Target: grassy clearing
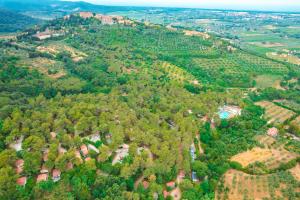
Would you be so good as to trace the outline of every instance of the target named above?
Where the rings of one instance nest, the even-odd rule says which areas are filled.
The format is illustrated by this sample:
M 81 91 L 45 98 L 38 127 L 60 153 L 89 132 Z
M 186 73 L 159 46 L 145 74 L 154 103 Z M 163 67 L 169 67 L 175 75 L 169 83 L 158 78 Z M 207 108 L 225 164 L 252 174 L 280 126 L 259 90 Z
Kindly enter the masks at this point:
M 260 75 L 255 78 L 256 83 L 256 87 L 259 88 L 266 88 L 270 87 L 279 88 L 278 86 L 280 86 L 280 81 L 282 80 L 282 76 L 278 75 Z

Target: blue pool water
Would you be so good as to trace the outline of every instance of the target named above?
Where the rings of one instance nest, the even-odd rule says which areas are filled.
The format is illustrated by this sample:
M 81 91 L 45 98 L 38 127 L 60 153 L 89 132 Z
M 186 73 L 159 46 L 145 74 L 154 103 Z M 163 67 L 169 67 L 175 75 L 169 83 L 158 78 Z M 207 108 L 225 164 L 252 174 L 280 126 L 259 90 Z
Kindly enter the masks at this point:
M 228 119 L 230 115 L 230 113 L 226 111 L 220 111 L 219 113 L 219 117 L 222 119 Z

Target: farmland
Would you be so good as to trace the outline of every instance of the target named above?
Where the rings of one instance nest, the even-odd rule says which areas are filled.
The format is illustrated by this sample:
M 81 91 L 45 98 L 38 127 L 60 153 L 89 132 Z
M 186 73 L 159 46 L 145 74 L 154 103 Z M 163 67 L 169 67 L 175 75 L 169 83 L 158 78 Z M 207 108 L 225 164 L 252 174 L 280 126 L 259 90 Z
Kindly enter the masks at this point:
M 257 162 L 263 163 L 268 169 L 273 169 L 279 167 L 281 163 L 286 163 L 298 157 L 298 155 L 294 153 L 288 151 L 282 148 L 283 149 L 276 149 L 262 148 L 256 147 L 250 150 L 236 155 L 231 158 L 231 160 L 239 163 L 244 167 L 246 167 Z
M 228 170 L 225 174 L 220 183 L 216 192 L 215 200 L 216 199 L 224 200 L 227 199 L 241 200 L 248 199 L 268 199 L 283 198 L 287 198 L 296 199 L 296 192 L 299 192 L 299 189 L 297 185 L 299 183 L 294 176 L 290 172 L 286 171 L 282 171 L 278 173 L 267 175 L 249 175 L 240 171 L 234 170 Z
M 264 118 L 268 120 L 268 123 L 282 123 L 294 116 L 295 114 L 294 112 L 276 105 L 274 103 L 266 101 L 262 101 L 255 104 L 258 105 L 266 109 L 265 110 Z
M 282 76 L 278 75 L 260 75 L 256 77 L 255 78 L 256 84 L 256 88 L 266 88 L 271 87 L 279 89 L 283 89 L 280 86 L 280 81 L 282 80 Z

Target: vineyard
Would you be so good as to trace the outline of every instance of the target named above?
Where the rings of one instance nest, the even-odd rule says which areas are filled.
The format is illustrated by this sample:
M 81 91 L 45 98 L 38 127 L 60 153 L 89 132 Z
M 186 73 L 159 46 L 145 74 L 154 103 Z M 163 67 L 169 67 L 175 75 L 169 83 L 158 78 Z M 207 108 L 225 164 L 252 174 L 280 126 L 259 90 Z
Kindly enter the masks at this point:
M 294 112 L 276 105 L 274 103 L 266 101 L 262 101 L 255 104 L 258 105 L 264 108 L 265 108 L 265 112 L 264 116 L 268 121 L 268 123 L 283 123 L 287 120 L 293 117 L 295 114 Z

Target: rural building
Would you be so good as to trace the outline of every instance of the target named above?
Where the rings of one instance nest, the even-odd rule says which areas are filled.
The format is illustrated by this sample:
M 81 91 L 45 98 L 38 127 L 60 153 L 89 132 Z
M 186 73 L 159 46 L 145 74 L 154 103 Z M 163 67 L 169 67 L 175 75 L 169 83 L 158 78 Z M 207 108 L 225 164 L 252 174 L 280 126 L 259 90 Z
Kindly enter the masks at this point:
M 9 147 L 15 150 L 16 151 L 21 151 L 22 149 L 22 144 L 24 137 L 25 136 L 22 136 L 16 140 L 15 141 L 14 143 L 10 144 L 9 143 Z
M 117 163 L 123 162 L 121 161 L 127 156 L 128 156 L 129 149 L 129 145 L 125 144 L 124 144 L 120 146 L 119 149 L 116 150 L 116 154 L 112 162 L 112 165 L 115 165 Z
M 163 195 L 165 199 L 169 196 L 169 192 L 165 190 L 163 191 Z
M 76 150 L 75 153 L 75 157 L 79 159 L 80 161 L 81 163 L 82 161 L 81 155 L 79 150 Z
M 149 187 L 149 182 L 147 181 L 143 181 L 142 184 L 144 188 L 144 189 L 148 189 Z
M 61 172 L 59 169 L 54 169 L 52 172 L 52 179 L 55 183 L 56 182 L 60 180 Z
M 35 35 L 34 33 L 33 38 L 35 38 L 39 40 L 43 40 L 48 39 L 52 37 L 58 37 L 64 35 L 64 32 L 62 31 L 55 31 L 47 29 L 43 32 L 39 32 L 39 30 Z
M 269 129 L 268 128 L 267 135 L 268 135 L 272 137 L 277 137 L 277 136 L 279 132 L 277 128 L 273 127 Z
M 84 144 L 85 145 L 81 145 L 80 150 L 83 156 L 86 157 L 88 155 L 89 151 L 88 152 L 88 147 Z
M 45 163 L 48 159 L 49 149 L 46 149 L 43 153 L 43 160 Z
M 44 163 L 41 168 L 40 173 L 45 174 L 43 173 L 48 173 L 49 171 L 49 170 Z
M 27 182 L 27 177 L 21 177 L 19 178 L 18 178 L 16 182 L 17 184 L 17 185 L 21 186 L 25 186 Z
M 100 153 L 99 149 L 94 146 L 95 145 L 89 144 L 88 145 L 88 150 L 91 150 L 97 152 L 95 153 Z
M 192 181 L 195 182 L 199 182 L 199 178 L 197 176 L 196 172 L 193 171 L 191 175 Z
M 100 134 L 98 133 L 94 134 L 93 134 L 86 137 L 84 138 L 92 142 L 96 143 L 96 142 L 101 140 Z
M 86 157 L 85 160 L 86 161 L 90 161 L 92 159 L 90 157 Z
M 169 181 L 171 182 L 166 183 L 166 186 L 170 188 L 175 188 L 175 182 L 173 181 Z
M 196 153 L 195 155 L 196 149 L 194 143 L 192 143 L 192 145 L 190 147 L 190 154 L 192 161 L 193 162 L 194 162 L 196 158 Z
M 42 181 L 47 181 L 48 179 L 48 174 L 39 174 L 37 178 L 37 183 L 41 182 Z
M 85 19 L 93 17 L 95 15 L 91 12 L 79 12 L 79 15 L 80 17 Z
M 15 163 L 16 169 L 16 173 L 19 174 L 23 172 L 24 160 L 22 159 L 18 159 L 18 161 L 17 159 Z
M 68 170 L 74 169 L 72 168 L 74 167 L 72 162 L 68 162 L 66 168 Z

